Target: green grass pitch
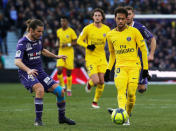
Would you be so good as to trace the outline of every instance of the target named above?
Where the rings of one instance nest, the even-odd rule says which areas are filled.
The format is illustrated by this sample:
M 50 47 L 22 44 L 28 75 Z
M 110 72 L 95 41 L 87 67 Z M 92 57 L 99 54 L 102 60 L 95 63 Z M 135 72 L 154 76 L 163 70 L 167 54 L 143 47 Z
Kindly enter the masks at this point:
M 41 127 L 35 127 L 33 126 L 35 115 L 34 111 L 33 96 L 35 94 L 31 94 L 20 84 L 0 84 L 0 131 L 35 131 L 33 130 L 42 131 L 176 131 L 176 85 L 150 85 L 148 90 L 142 95 L 137 92 L 137 98 L 135 107 L 132 113 L 132 116 L 130 120 L 131 124 L 130 126 L 115 125 L 111 120 L 108 112 L 107 111 L 108 107 L 117 108 L 116 89 L 114 85 L 106 85 L 103 95 L 99 101 L 100 109 L 95 109 L 91 108 L 91 104 L 93 97 L 95 88 L 90 94 L 86 93 L 82 85 L 73 85 L 72 97 L 66 97 L 67 104 L 66 109 L 66 115 L 77 122 L 77 125 L 71 126 L 64 124 L 58 124 L 57 120 L 57 116 L 56 99 L 52 94 L 45 94 L 44 101 L 43 122 L 45 125 Z

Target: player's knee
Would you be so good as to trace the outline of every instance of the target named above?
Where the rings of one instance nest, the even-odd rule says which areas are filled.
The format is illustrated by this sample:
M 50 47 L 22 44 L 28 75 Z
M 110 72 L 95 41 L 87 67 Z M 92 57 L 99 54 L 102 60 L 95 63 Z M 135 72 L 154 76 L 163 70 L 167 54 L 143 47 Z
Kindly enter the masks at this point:
M 44 94 L 44 88 L 42 87 L 40 87 L 35 90 L 37 98 L 38 97 L 39 98 L 43 98 Z
M 59 75 L 62 74 L 62 68 L 58 68 L 57 71 L 57 72 Z
M 71 75 L 71 70 L 67 70 L 67 76 L 70 77 Z
M 57 86 L 54 90 L 53 92 L 57 97 L 57 102 L 61 102 L 65 100 L 64 91 L 64 90 L 61 86 Z
M 100 80 L 99 83 L 101 85 L 105 84 L 104 83 L 104 80 Z
M 128 97 L 130 98 L 134 98 L 135 96 L 135 94 L 133 93 L 128 93 Z
M 144 93 L 145 92 L 147 87 L 145 86 L 147 85 L 143 85 L 139 84 L 138 89 L 139 94 L 140 93 Z
M 145 89 L 138 89 L 138 92 L 142 94 L 143 93 L 147 90 Z
M 99 84 L 99 80 L 93 80 L 94 86 L 97 86 Z

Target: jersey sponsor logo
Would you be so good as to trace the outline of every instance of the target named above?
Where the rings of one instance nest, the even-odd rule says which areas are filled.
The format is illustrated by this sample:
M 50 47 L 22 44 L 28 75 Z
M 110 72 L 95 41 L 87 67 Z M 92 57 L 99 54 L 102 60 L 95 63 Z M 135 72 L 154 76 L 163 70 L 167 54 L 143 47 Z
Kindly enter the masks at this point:
M 127 41 L 131 41 L 131 37 L 127 37 Z
M 123 54 L 127 53 L 134 52 L 134 48 L 129 48 L 127 49 L 115 50 L 115 53 L 118 54 Z
M 28 51 L 32 49 L 32 48 L 30 43 L 27 43 L 26 46 L 26 50 Z
M 141 41 L 141 43 L 146 41 L 144 39 L 139 41 Z
M 15 57 L 20 57 L 21 53 L 21 52 L 22 51 L 18 50 L 17 49 Z
M 28 53 L 28 56 L 30 60 L 36 59 L 40 58 L 41 52 L 41 51 L 38 52 Z
M 101 39 L 97 39 L 97 41 L 91 41 L 91 45 L 103 45 L 104 43 Z

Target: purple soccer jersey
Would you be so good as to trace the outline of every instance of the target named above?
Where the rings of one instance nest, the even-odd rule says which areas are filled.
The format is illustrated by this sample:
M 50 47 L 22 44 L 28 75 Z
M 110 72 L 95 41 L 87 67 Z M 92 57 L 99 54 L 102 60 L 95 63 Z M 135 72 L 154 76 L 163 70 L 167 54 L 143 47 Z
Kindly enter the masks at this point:
M 134 21 L 132 25 L 134 27 L 138 29 L 144 38 L 146 40 L 150 40 L 153 36 L 153 35 L 145 26 L 138 22 Z M 148 82 L 147 78 L 145 79 L 142 78 L 142 73 L 143 67 L 140 74 L 140 77 L 139 84 L 147 84 Z M 142 58 L 142 54 L 139 48 L 138 52 L 141 62 L 142 66 L 143 65 Z
M 39 74 L 35 77 L 31 75 L 28 75 L 27 72 L 24 71 L 20 69 L 18 71 L 19 77 L 21 82 L 26 88 L 32 92 L 32 86 L 35 84 L 40 82 L 44 87 L 46 92 L 47 92 L 48 88 L 49 88 L 54 84 L 56 83 L 53 79 L 48 76 L 47 73 L 45 73 L 42 67 L 41 54 L 43 49 L 42 40 L 43 39 L 41 39 L 34 41 L 29 40 L 25 35 L 24 37 L 19 40 L 17 46 L 16 50 L 16 54 L 15 59 L 21 59 L 24 64 L 31 69 L 36 69 L 38 73 Z
M 153 35 L 145 26 L 140 23 L 136 21 L 134 21 L 134 24 L 133 22 L 132 27 L 134 27 L 138 29 L 144 38 L 144 39 L 149 40 L 153 37 Z

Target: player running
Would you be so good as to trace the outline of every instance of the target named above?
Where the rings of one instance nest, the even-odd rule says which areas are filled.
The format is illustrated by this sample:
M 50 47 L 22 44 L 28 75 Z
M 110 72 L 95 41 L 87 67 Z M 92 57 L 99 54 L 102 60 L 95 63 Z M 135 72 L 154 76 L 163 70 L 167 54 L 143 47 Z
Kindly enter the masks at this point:
M 105 18 L 104 13 L 105 12 L 101 9 L 97 8 L 93 10 L 93 12 L 92 17 L 94 22 L 84 27 L 84 28 L 79 37 L 77 41 L 78 44 L 86 48 L 86 53 L 85 58 L 87 71 L 90 78 L 85 88 L 87 92 L 90 92 L 92 87 L 96 85 L 96 89 L 92 105 L 93 108 L 100 108 L 100 106 L 98 106 L 98 101 L 103 92 L 104 88 L 104 74 L 106 70 L 107 64 L 107 62 L 104 48 L 106 43 L 106 35 L 110 30 L 110 28 L 106 25 L 102 23 Z
M 109 64 L 105 74 L 105 81 L 111 80 L 110 79 L 110 71 L 112 68 L 114 64 L 114 63 L 116 59 L 115 72 L 114 80 L 117 90 L 118 94 L 117 97 L 118 103 L 118 107 L 123 109 L 127 111 L 128 115 L 130 116 L 136 100 L 136 91 L 138 84 L 141 67 L 140 59 L 138 55 L 138 49 L 139 47 L 142 53 L 143 66 L 143 70 L 142 77 L 145 78 L 149 76 L 148 71 L 147 49 L 145 43 L 144 39 L 141 34 L 137 29 L 127 25 L 127 19 L 128 13 L 126 9 L 122 7 L 118 7 L 120 8 L 115 9 L 115 19 L 117 26 L 116 28 L 111 31 L 107 34 L 107 38 L 109 49 L 110 54 L 109 59 Z M 130 125 L 129 119 L 124 125 Z M 109 110 L 111 114 L 113 110 Z

